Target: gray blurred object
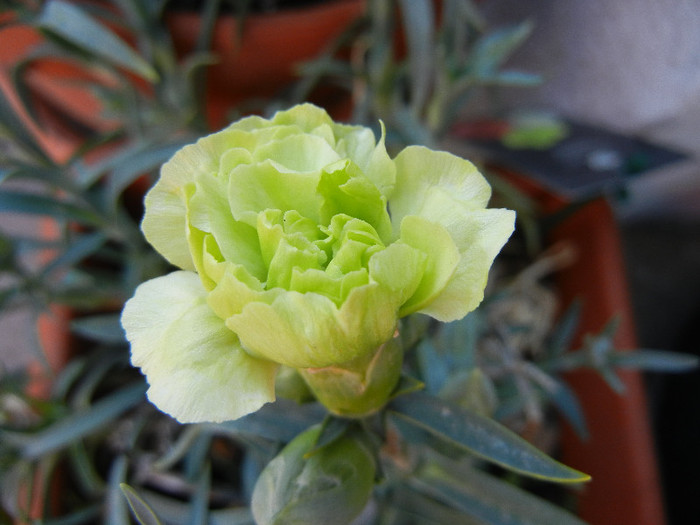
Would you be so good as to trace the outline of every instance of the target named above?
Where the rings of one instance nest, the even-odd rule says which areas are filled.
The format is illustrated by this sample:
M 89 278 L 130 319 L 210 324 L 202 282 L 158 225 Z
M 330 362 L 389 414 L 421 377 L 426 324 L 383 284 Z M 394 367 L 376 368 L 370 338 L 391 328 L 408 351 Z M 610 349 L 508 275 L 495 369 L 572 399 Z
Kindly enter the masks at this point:
M 500 0 L 483 2 L 484 13 L 493 26 L 529 19 L 535 24 L 533 34 L 514 56 L 511 66 L 540 73 L 545 80 L 541 86 L 532 90 L 502 90 L 498 99 L 508 108 L 536 108 L 552 110 L 567 117 L 609 129 L 639 136 L 651 141 L 698 156 L 700 146 L 700 0 L 547 0 Z M 696 160 L 678 164 L 651 177 L 640 178 L 630 186 L 630 200 L 618 210 L 623 219 L 635 220 L 652 216 L 700 216 L 700 163 Z

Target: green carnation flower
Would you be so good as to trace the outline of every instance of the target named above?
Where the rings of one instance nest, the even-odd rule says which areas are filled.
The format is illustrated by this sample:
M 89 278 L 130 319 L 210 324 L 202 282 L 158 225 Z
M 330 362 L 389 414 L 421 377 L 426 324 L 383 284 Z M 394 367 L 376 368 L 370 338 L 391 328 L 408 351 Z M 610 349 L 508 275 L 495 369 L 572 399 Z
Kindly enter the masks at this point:
M 406 147 L 393 161 L 368 128 L 334 123 L 324 110 L 307 104 L 279 112 L 270 120 L 250 116 L 181 150 L 162 168 L 160 179 L 147 195 L 142 229 L 147 239 L 168 261 L 182 269 L 142 284 L 123 309 L 122 322 L 131 345 L 133 363 L 147 375 L 150 401 L 183 422 L 235 420 L 274 400 L 276 372 L 281 364 L 298 370 L 328 409 L 344 415 L 361 415 L 381 407 L 399 377 L 400 345 L 391 343 L 401 317 L 418 311 L 445 322 L 462 318 L 480 303 L 492 260 L 513 231 L 514 211 L 485 209 L 491 189 L 472 164 L 450 154 L 419 147 Z M 331 377 L 345 377 L 357 384 L 332 389 L 357 399 L 333 400 L 336 393 L 327 391 Z

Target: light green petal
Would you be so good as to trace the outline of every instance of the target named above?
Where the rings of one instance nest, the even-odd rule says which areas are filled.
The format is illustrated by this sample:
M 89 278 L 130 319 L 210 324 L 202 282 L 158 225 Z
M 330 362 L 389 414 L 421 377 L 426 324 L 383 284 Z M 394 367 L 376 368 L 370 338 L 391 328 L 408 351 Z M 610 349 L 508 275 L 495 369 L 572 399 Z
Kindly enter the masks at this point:
M 422 215 L 421 211 L 430 192 L 437 189 L 450 193 L 456 201 L 462 203 L 464 207 L 475 209 L 485 207 L 491 195 L 491 188 L 472 163 L 446 152 L 438 152 L 419 146 L 410 146 L 401 151 L 395 159 L 397 183 L 395 190 L 390 199 L 389 205 L 394 231 L 398 233 L 403 217 L 410 215 Z
M 186 270 L 194 270 L 194 263 L 190 254 L 189 247 L 186 236 L 187 227 L 186 222 L 186 211 L 181 187 L 171 187 L 167 180 L 161 178 L 145 196 L 145 214 L 141 226 L 144 235 L 151 245 L 172 264 Z
M 362 269 L 350 272 L 338 277 L 333 277 L 326 272 L 321 270 L 311 269 L 302 271 L 298 269 L 294 269 L 291 276 L 290 285 L 287 289 L 302 293 L 312 292 L 323 295 L 331 299 L 338 307 L 342 304 L 352 289 L 369 283 L 369 279 L 367 269 Z
M 252 134 L 238 131 L 234 135 L 234 131 L 229 133 L 233 140 L 235 136 L 235 147 L 232 147 L 221 155 L 218 172 L 215 176 L 225 189 L 231 171 L 241 164 L 251 164 L 253 161 L 253 156 L 250 150 L 256 146 L 257 142 Z M 225 196 L 225 192 L 221 194 Z
M 308 133 L 317 128 L 324 125 L 334 126 L 334 123 L 326 111 L 310 103 L 296 105 L 288 110 L 278 111 L 270 121 L 271 125 L 291 125 L 298 126 L 303 132 Z
M 251 115 L 238 120 L 230 125 L 228 129 L 244 131 L 248 132 L 255 131 L 262 128 L 266 128 L 272 126 L 269 120 L 257 115 Z
M 420 251 L 426 255 L 425 268 L 421 281 L 414 293 L 402 307 L 400 311 L 400 316 L 404 316 L 417 311 L 429 304 L 440 294 L 451 279 L 460 261 L 460 253 L 448 231 L 440 223 L 427 220 L 422 217 L 408 216 L 401 223 L 401 242 L 406 244 Z
M 395 292 L 377 283 L 371 283 L 370 285 L 352 289 L 341 308 L 339 318 L 345 332 L 351 337 L 357 338 L 359 347 L 356 352 L 358 356 L 364 355 L 368 350 L 372 351 L 392 337 L 396 329 L 398 309 L 401 301 L 401 292 Z
M 277 366 L 270 362 L 253 358 L 242 349 L 238 339 L 211 310 L 206 302 L 206 292 L 195 273 L 180 271 L 143 283 L 125 306 L 122 316 L 122 324 L 131 343 L 133 364 L 141 368 L 149 383 L 148 397 L 157 406 L 182 422 L 221 421 L 239 418 L 258 409 L 264 404 L 274 400 L 274 383 Z
M 346 157 L 353 161 L 374 184 L 385 198 L 389 197 L 393 191 L 396 181 L 396 169 L 394 163 L 387 153 L 385 145 L 385 130 L 382 124 L 382 133 L 379 142 L 375 144 L 375 138 L 371 129 L 361 126 L 344 126 L 338 130 L 342 135 L 337 144 L 336 149 L 342 157 Z
M 188 193 L 187 207 L 188 223 L 205 233 L 211 233 L 224 259 L 235 263 L 244 265 L 251 274 L 263 280 L 266 270 L 255 228 L 245 223 L 237 221 L 233 218 L 226 196 L 227 184 L 220 179 L 209 174 L 203 174 L 196 182 L 192 191 Z M 195 252 L 191 252 L 195 258 Z M 199 272 L 200 267 L 196 266 Z
M 256 301 L 271 303 L 283 290 L 279 289 L 265 290 L 263 284 L 248 273 L 242 265 L 227 264 L 222 276 L 218 281 L 215 288 L 209 293 L 207 300 L 210 307 L 220 319 L 226 319 L 241 312 L 248 303 Z
M 314 269 L 322 270 L 322 265 L 327 256 L 320 248 L 299 236 L 286 236 L 281 238 L 274 255 L 270 263 L 268 274 L 268 278 L 266 286 L 268 289 L 278 287 L 289 289 L 292 277 L 292 271 L 296 268 L 301 270 Z
M 181 190 L 188 184 L 195 181 L 204 174 L 218 172 L 220 159 L 226 150 L 236 145 L 232 138 L 230 128 L 199 139 L 196 143 L 183 147 L 162 167 L 159 180 L 145 197 L 145 214 L 142 223 L 142 229 L 147 239 L 169 262 L 183 269 L 193 270 L 194 266 L 189 253 L 189 249 L 185 235 L 185 197 Z
M 397 300 L 403 305 L 416 291 L 424 274 L 427 265 L 428 255 L 421 251 L 403 243 L 394 243 L 385 249 L 373 255 L 369 262 L 370 278 L 398 294 Z
M 510 210 L 494 209 L 468 210 L 463 208 L 447 194 L 443 192 L 434 192 L 426 202 L 422 214 L 429 220 L 442 224 L 449 233 L 460 252 L 460 261 L 450 281 L 440 294 L 420 311 L 444 322 L 460 319 L 475 308 L 482 301 L 489 270 L 495 258 L 514 230 L 515 212 Z
M 316 193 L 320 173 L 307 173 L 281 172 L 278 166 L 270 160 L 256 164 L 240 166 L 233 171 L 229 182 L 228 197 L 232 214 L 235 219 L 257 227 L 257 212 L 268 209 L 274 209 L 283 211 L 296 210 L 302 215 L 318 222 L 321 199 Z
M 326 167 L 322 172 L 317 192 L 323 197 L 323 204 L 321 208 L 321 220 L 322 224 L 328 224 L 335 215 L 343 213 L 371 224 L 383 240 L 389 241 L 391 234 L 391 221 L 386 206 L 386 199 L 372 182 L 362 173 L 357 165 L 346 159 Z
M 340 214 L 333 217 L 330 226 L 323 229 L 328 236 L 324 242 L 326 250 L 331 253 L 331 259 L 326 266 L 325 271 L 331 278 L 342 279 L 346 275 L 360 270 L 365 271 L 372 256 L 385 248 L 373 227 L 367 222 Z M 344 280 L 343 287 L 350 282 Z M 344 291 L 342 297 L 347 296 Z
M 304 134 L 299 134 L 286 137 L 280 140 L 270 141 L 260 145 L 254 152 L 254 158 L 257 163 L 269 159 L 273 160 L 277 164 L 284 167 L 286 171 L 303 172 L 317 171 L 330 164 L 340 159 L 339 155 L 325 139 L 314 135 Z
M 238 334 L 242 344 L 250 352 L 263 358 L 295 368 L 301 368 L 323 366 L 352 359 L 353 355 L 346 357 L 347 353 L 353 353 L 354 349 L 347 346 L 348 338 L 337 321 L 337 308 L 329 298 L 318 294 L 284 291 L 270 304 L 259 302 L 249 302 L 243 309 L 240 314 L 229 317 L 226 321 L 226 325 Z
M 327 297 L 313 293 L 282 292 L 271 304 L 252 302 L 246 305 L 240 314 L 229 317 L 226 321 L 227 326 L 238 334 L 244 347 L 256 355 L 295 368 L 323 367 L 349 361 L 372 351 L 392 336 L 395 328 L 397 307 L 395 296 L 377 284 L 370 284 L 352 290 L 340 309 Z

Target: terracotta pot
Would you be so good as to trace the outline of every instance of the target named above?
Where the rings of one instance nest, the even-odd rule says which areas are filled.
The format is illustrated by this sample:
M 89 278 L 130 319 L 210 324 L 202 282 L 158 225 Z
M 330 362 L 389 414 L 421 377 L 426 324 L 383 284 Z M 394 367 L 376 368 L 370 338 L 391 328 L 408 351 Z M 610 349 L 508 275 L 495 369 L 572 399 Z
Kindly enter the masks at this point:
M 212 48 L 218 62 L 207 69 L 207 89 L 206 94 L 208 122 L 213 129 L 218 129 L 228 123 L 227 113 L 241 101 L 252 98 L 273 96 L 295 79 L 297 66 L 302 62 L 313 59 L 327 46 L 355 19 L 361 15 L 364 9 L 364 0 L 336 0 L 302 9 L 286 10 L 269 14 L 249 15 L 241 26 L 238 19 L 231 15 L 221 16 L 216 22 L 213 33 Z M 200 31 L 201 21 L 198 13 L 170 13 L 167 23 L 177 51 L 183 56 L 194 49 Z
M 563 462 L 592 476 L 592 481 L 583 487 L 578 500 L 580 517 L 593 525 L 663 525 L 665 521 L 662 493 L 641 373 L 632 371 L 619 372 L 627 391 L 622 395 L 616 393 L 594 371 L 577 371 L 567 375 L 567 379 L 579 398 L 591 436 L 585 441 L 580 440 L 570 426 L 564 424 L 561 447 Z M 549 235 L 549 243 L 564 242 L 572 246 L 578 255 L 574 263 L 557 273 L 556 281 L 562 304 L 566 305 L 577 299 L 584 301 L 577 342 L 587 333 L 598 333 L 608 321 L 618 315 L 621 321 L 615 337 L 616 348 L 626 350 L 637 348 L 633 316 L 627 285 L 619 231 L 613 211 L 604 197 L 585 205 L 557 226 Z M 503 175 L 534 198 L 545 213 L 553 213 L 568 205 L 566 201 L 519 174 L 495 168 Z
M 594 525 L 618 525 L 624 523 L 639 525 L 660 525 L 665 523 L 661 493 L 644 387 L 640 373 L 629 371 L 620 373 L 626 389 L 624 396 L 613 392 L 596 373 L 586 371 L 571 373 L 568 380 L 581 400 L 590 432 L 589 441 L 581 442 L 570 428 L 565 428 L 562 453 L 564 462 L 591 475 L 594 480 L 584 488 L 580 500 L 580 516 Z M 615 340 L 617 349 L 632 349 L 636 347 L 632 311 L 626 283 L 619 233 L 612 210 L 605 200 L 600 199 L 591 203 L 572 216 L 552 233 L 552 240 L 568 239 L 582 255 L 576 263 L 561 273 L 557 280 L 562 299 L 567 302 L 581 296 L 585 302 L 582 319 L 582 330 L 597 331 L 615 314 L 622 318 Z

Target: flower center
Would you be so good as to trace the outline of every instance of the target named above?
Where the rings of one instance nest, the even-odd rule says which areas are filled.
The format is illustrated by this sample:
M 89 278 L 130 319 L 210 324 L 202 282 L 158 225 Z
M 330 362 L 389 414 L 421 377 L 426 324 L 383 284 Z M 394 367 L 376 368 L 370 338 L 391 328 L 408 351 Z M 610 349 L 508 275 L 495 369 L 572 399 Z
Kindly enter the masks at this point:
M 369 283 L 368 263 L 372 255 L 383 249 L 384 245 L 373 227 L 365 221 L 342 214 L 335 215 L 328 226 L 319 226 L 309 219 L 302 216 L 296 211 L 265 210 L 258 215 L 258 236 L 264 261 L 268 269 L 265 289 L 281 288 L 302 293 L 311 292 L 323 294 L 340 306 L 352 288 Z

